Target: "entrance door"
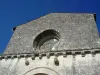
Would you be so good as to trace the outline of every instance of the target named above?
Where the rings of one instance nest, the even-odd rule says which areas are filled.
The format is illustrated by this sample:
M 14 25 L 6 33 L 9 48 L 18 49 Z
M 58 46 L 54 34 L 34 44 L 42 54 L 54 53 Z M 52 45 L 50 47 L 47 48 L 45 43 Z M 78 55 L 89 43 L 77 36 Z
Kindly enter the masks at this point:
M 55 70 L 45 67 L 38 67 L 33 69 L 32 69 L 23 74 L 24 75 L 59 75 Z
M 33 75 L 47 75 L 49 74 L 41 73 L 38 73 L 36 74 Z

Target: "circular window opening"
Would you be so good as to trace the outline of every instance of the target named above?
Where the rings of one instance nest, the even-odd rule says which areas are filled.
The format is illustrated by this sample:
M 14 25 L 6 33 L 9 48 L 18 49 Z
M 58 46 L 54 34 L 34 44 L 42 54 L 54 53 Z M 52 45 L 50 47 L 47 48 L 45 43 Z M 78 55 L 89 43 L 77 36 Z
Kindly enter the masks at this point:
M 49 50 L 47 51 L 54 50 L 57 48 L 57 47 L 59 43 L 60 36 L 59 32 L 55 31 L 56 30 L 48 29 L 50 30 L 46 30 L 39 34 L 35 39 L 33 43 L 33 47 L 36 49 L 38 49 L 42 51 Z

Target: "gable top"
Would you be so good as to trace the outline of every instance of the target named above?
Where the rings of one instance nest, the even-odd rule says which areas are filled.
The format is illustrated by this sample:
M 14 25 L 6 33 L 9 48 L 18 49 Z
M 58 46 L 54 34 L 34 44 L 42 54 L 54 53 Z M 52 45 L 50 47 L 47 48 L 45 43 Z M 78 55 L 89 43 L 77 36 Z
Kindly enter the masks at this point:
M 100 43 L 98 42 L 99 40 L 99 35 L 97 30 L 95 21 L 94 16 L 93 14 L 83 13 L 52 13 L 37 19 L 21 25 L 17 27 L 4 53 L 6 54 L 19 53 L 29 53 L 40 52 L 40 50 L 35 50 L 33 47 L 33 43 L 36 37 L 41 33 L 46 30 L 52 29 L 59 32 L 60 36 L 61 36 L 59 42 L 59 46 L 57 47 L 57 51 L 68 50 L 74 50 L 78 49 L 76 50 L 86 49 L 90 49 L 94 48 L 92 49 L 100 48 Z
M 12 31 L 15 31 L 17 27 L 28 24 L 29 23 L 33 21 L 36 21 L 41 18 L 41 19 L 49 16 L 57 15 L 62 14 L 66 14 L 70 16 L 71 15 L 79 15 L 77 14 L 83 15 L 81 14 L 88 15 L 93 15 L 96 22 L 96 14 L 94 13 L 50 13 L 46 15 L 45 15 L 33 20 L 27 21 L 24 23 L 13 27 Z

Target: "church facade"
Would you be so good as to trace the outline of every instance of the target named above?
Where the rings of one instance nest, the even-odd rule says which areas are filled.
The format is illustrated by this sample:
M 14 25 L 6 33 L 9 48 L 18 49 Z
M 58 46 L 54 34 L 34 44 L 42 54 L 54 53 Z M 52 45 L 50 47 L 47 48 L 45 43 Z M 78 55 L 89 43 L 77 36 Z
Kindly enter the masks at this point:
M 0 57 L 0 75 L 100 75 L 100 38 L 99 34 L 97 30 L 95 19 L 93 14 L 83 13 L 52 13 L 45 16 L 41 17 L 37 19 L 24 24 L 18 26 L 14 28 L 13 29 L 14 33 L 11 39 L 8 44 L 7 48 L 6 48 L 4 53 Z

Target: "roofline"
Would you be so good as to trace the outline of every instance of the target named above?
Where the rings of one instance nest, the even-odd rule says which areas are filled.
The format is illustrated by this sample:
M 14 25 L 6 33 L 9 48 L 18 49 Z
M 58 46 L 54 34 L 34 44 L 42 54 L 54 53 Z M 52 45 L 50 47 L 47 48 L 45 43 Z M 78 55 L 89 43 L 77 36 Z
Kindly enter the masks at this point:
M 78 12 L 74 13 L 76 12 L 59 12 L 57 13 L 66 13 L 70 14 L 68 13 L 73 14 L 93 14 L 94 16 L 95 22 L 96 20 L 96 13 L 89 13 L 91 12 L 87 13 L 83 12 L 84 13 Z M 17 27 L 29 22 L 30 22 L 39 18 L 44 17 L 42 16 L 40 17 L 39 17 L 35 19 L 28 21 L 19 25 L 12 28 L 12 31 L 15 31 Z M 54 13 L 48 13 L 51 14 L 56 14 L 57 12 L 52 12 Z M 46 15 L 48 15 L 47 13 Z M 44 14 L 44 16 L 45 16 L 45 15 Z

